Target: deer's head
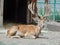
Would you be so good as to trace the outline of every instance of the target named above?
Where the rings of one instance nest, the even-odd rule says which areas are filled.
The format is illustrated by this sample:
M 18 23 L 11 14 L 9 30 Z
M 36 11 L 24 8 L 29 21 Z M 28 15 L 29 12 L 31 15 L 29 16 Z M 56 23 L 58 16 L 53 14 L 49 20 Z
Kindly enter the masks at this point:
M 45 23 L 47 19 L 47 16 L 37 16 L 34 18 L 32 19 L 36 22 L 34 23 L 37 23 L 38 26 L 42 28 L 43 28 Z

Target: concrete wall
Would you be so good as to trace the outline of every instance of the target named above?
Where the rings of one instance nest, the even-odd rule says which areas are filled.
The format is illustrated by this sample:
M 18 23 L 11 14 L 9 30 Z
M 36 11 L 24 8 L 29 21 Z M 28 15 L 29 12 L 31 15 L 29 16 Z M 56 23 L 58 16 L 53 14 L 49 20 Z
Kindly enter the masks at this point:
M 3 0 L 0 0 L 0 27 L 3 26 Z

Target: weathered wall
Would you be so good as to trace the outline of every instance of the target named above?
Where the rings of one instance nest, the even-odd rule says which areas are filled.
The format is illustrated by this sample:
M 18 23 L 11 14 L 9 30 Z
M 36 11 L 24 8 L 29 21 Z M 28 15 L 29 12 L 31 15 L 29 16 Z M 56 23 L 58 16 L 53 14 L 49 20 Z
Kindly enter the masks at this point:
M 3 0 L 0 0 L 0 27 L 3 26 Z

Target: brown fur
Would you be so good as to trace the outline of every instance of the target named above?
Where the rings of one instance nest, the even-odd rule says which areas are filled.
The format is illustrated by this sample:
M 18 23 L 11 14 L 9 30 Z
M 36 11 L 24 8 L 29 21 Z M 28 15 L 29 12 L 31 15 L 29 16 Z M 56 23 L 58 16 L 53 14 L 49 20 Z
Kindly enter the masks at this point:
M 44 21 L 43 17 L 41 20 L 39 17 L 38 21 L 38 25 L 25 25 L 21 24 L 23 25 L 12 26 L 9 30 L 8 28 L 7 35 L 7 36 L 12 37 L 12 36 L 16 36 L 18 33 L 18 36 L 23 37 L 29 36 L 33 38 L 37 38 L 41 32 L 41 29 L 43 25 Z
M 40 28 L 34 25 L 18 25 L 18 26 L 13 26 L 7 31 L 7 35 L 8 37 L 15 36 L 16 35 L 16 33 L 18 33 L 19 32 L 19 35 L 20 37 L 25 37 L 25 36 L 35 36 L 31 38 L 36 38 L 39 34 L 41 32 Z M 16 30 L 16 29 L 18 29 Z M 17 31 L 19 31 L 17 32 Z
M 31 36 L 36 36 L 37 38 L 37 34 L 38 36 L 41 31 L 40 28 L 34 25 L 18 25 L 19 29 L 18 31 L 22 34 L 19 36 L 25 36 L 23 37 L 28 36 L 30 35 Z
M 16 35 L 16 33 L 18 29 L 18 27 L 17 26 L 14 26 L 10 27 L 7 31 L 7 36 L 10 37 Z

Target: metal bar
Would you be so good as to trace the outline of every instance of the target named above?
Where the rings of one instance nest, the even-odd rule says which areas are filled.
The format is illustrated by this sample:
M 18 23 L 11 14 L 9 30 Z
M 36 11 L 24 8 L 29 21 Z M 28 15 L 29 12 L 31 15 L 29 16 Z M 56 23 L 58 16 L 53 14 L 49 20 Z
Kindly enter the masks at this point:
M 41 4 L 46 4 L 43 2 L 37 2 L 38 5 L 38 3 Z M 53 4 L 55 3 L 50 3 L 50 2 L 47 4 Z M 55 4 L 60 4 L 60 3 L 55 2 L 57 3 Z
M 56 0 L 54 0 L 54 12 L 53 19 L 55 22 L 55 18 L 56 8 Z

